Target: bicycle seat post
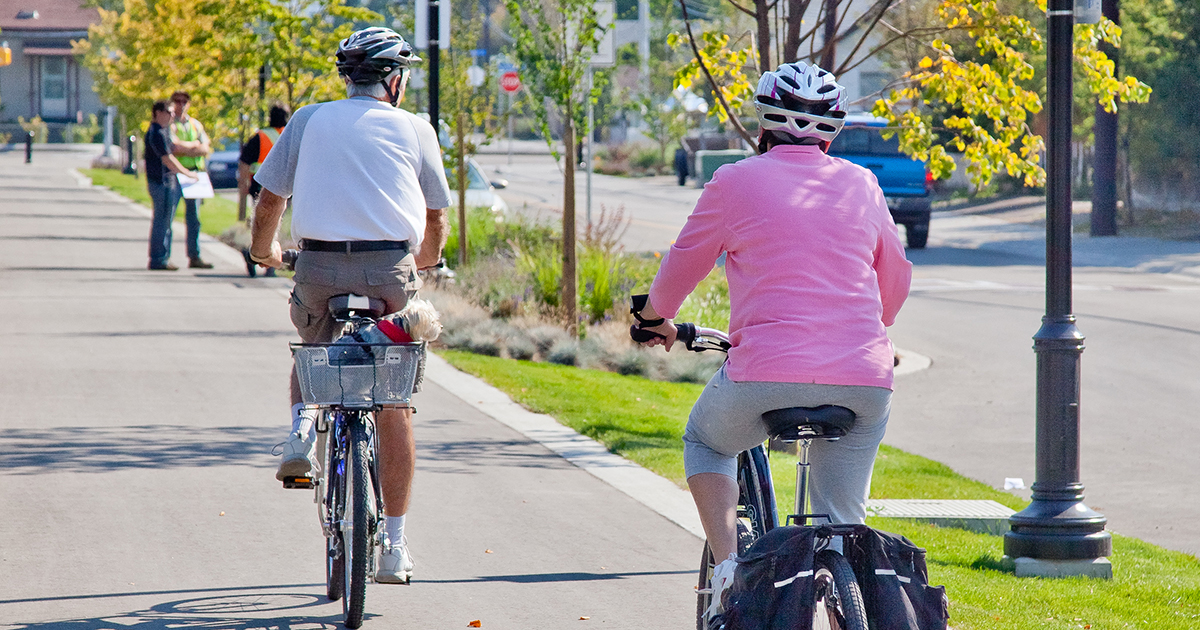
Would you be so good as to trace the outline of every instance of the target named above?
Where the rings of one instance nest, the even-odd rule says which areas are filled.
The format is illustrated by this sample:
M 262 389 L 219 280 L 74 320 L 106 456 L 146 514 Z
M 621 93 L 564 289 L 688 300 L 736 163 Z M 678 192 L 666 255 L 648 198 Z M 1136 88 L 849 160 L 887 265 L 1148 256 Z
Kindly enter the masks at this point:
M 803 526 L 808 525 L 808 518 L 806 508 L 810 468 L 808 457 L 810 446 L 812 442 L 812 438 L 804 438 L 799 441 L 799 459 L 797 463 L 795 499 L 794 512 L 800 520 L 798 524 Z

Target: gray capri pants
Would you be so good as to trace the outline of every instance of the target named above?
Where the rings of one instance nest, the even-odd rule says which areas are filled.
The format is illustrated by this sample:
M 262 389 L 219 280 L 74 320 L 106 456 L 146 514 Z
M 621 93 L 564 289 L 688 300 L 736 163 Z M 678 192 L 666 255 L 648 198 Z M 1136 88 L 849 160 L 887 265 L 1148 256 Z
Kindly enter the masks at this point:
M 813 513 L 829 514 L 835 523 L 863 523 L 866 517 L 864 502 L 868 498 L 873 465 L 890 413 L 891 390 L 881 387 L 747 381 L 737 382 L 730 380 L 723 365 L 706 386 L 693 408 L 683 437 L 685 470 L 688 477 L 701 473 L 717 473 L 736 478 L 736 458 L 738 453 L 763 443 L 769 436 L 761 415 L 767 411 L 791 407 L 812 407 L 829 404 L 847 407 L 856 413 L 857 418 L 851 433 L 836 441 L 814 440 L 809 453 L 813 471 L 810 481 L 810 497 Z

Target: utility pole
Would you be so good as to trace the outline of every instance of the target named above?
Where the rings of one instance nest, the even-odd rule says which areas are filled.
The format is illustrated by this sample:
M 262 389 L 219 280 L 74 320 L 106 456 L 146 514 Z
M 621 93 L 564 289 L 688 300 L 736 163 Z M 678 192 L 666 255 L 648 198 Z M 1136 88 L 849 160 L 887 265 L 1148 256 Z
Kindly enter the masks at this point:
M 1033 343 L 1037 361 L 1036 426 L 1036 480 L 1032 487 L 1032 502 L 1028 507 L 1010 518 L 1011 531 L 1004 535 L 1004 555 L 1012 560 L 1018 577 L 1058 577 L 1076 575 L 1111 579 L 1111 535 L 1105 530 L 1106 518 L 1083 504 L 1084 488 L 1080 478 L 1080 369 L 1084 338 L 1076 326 L 1072 311 L 1071 122 L 1073 91 L 1072 73 L 1074 13 L 1072 0 L 1050 0 L 1047 15 L 1048 26 L 1047 69 L 1049 126 L 1047 148 L 1046 311 Z
M 428 25 L 429 39 L 428 43 L 429 71 L 428 87 L 429 93 L 429 109 L 430 121 L 436 132 L 440 134 L 440 128 L 439 124 L 440 116 L 439 90 L 440 86 L 439 65 L 439 57 L 440 45 L 439 38 L 440 24 L 441 0 L 428 0 L 429 16 Z
M 1102 105 L 1097 104 L 1095 112 L 1094 133 L 1095 143 L 1093 177 L 1092 204 L 1090 235 L 1095 236 L 1114 236 L 1118 234 L 1117 221 L 1117 149 L 1119 116 L 1117 111 L 1107 112 Z M 1105 17 L 1118 24 L 1120 20 L 1119 0 L 1102 0 L 1102 12 Z M 1100 50 L 1115 64 L 1119 63 L 1118 50 L 1109 44 L 1101 44 Z M 1114 66 L 1115 77 L 1119 66 Z

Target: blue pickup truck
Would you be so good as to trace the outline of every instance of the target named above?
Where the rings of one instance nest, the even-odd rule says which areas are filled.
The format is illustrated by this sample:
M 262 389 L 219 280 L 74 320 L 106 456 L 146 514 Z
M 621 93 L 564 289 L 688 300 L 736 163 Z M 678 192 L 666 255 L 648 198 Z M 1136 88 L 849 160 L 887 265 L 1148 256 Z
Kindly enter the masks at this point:
M 828 154 L 842 158 L 869 169 L 874 173 L 887 199 L 889 209 L 896 224 L 905 226 L 907 244 L 911 249 L 925 248 L 928 235 L 931 212 L 930 190 L 932 179 L 924 163 L 911 158 L 899 150 L 898 136 L 885 140 L 879 132 L 887 124 L 886 120 L 869 115 L 849 114 L 843 129 L 829 147 Z

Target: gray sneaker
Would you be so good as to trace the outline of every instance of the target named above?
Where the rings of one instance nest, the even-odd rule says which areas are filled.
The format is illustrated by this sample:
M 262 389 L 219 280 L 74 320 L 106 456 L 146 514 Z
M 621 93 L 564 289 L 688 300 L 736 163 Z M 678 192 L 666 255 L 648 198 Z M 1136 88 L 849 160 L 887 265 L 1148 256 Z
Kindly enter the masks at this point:
M 313 467 L 311 458 L 314 450 L 315 438 L 311 433 L 307 436 L 303 436 L 298 432 L 294 432 L 288 435 L 288 440 L 276 446 L 282 456 L 282 460 L 276 475 L 277 480 L 282 481 L 287 477 L 303 476 L 309 474 Z
M 399 545 L 385 545 L 380 554 L 379 562 L 375 577 L 376 583 L 403 584 L 408 584 L 411 579 L 414 565 L 412 557 L 408 550 L 406 537 L 402 537 Z

